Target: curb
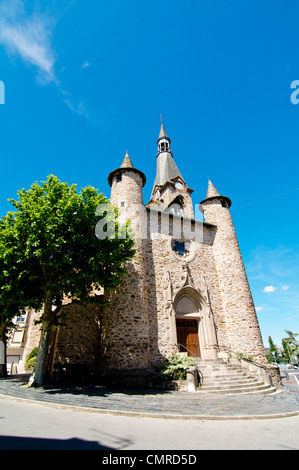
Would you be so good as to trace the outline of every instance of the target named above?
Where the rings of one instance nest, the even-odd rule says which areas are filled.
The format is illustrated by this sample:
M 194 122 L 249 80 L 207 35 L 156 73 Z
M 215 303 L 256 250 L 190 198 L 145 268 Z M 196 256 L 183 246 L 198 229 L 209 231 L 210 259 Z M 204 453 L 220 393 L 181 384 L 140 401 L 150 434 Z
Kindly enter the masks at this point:
M 76 412 L 81 412 L 102 414 L 114 416 L 119 416 L 145 418 L 180 420 L 250 420 L 273 419 L 285 418 L 299 416 L 299 410 L 294 412 L 278 413 L 263 415 L 182 415 L 162 413 L 135 411 L 128 411 L 103 409 L 88 407 L 83 407 L 72 405 L 60 404 L 53 402 L 49 402 L 38 400 L 38 401 L 25 398 L 19 398 L 12 396 L 0 394 L 0 399 L 14 401 L 20 403 L 44 406 L 56 409 L 66 410 Z

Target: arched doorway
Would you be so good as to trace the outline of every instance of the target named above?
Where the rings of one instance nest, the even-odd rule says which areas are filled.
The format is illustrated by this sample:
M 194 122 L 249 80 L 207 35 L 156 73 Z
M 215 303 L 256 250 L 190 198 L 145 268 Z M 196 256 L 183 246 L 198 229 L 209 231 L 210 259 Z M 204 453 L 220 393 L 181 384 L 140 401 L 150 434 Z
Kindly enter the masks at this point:
M 201 357 L 199 334 L 199 328 L 201 316 L 200 312 L 202 303 L 202 298 L 198 292 L 191 288 L 184 288 L 177 294 L 174 305 L 175 311 L 176 325 L 177 343 L 182 352 L 187 352 L 189 356 Z
M 189 356 L 194 356 L 199 357 L 201 356 L 200 351 L 198 331 L 198 322 L 196 319 L 192 319 L 176 318 L 176 322 L 177 340 L 179 347 L 180 352 L 187 352 Z
M 217 345 L 216 332 L 212 312 L 199 291 L 190 286 L 185 286 L 175 295 L 173 305 L 175 322 L 174 323 L 175 328 L 176 344 L 179 345 L 181 351 L 188 352 L 188 356 L 194 356 L 204 358 L 213 358 L 217 357 L 216 349 Z

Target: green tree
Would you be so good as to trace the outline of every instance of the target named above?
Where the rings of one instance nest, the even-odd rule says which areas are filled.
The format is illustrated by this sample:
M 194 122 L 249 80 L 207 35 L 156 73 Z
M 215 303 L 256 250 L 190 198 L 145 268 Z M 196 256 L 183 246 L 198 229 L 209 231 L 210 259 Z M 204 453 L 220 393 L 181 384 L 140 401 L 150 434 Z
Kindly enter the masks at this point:
M 267 358 L 269 363 L 275 362 L 278 363 L 280 362 L 279 352 L 277 347 L 274 343 L 271 336 L 269 336 L 268 339 L 270 347 L 270 348 L 267 354 Z
M 18 283 L 23 286 L 21 293 L 21 304 L 42 311 L 41 320 L 41 337 L 34 370 L 29 384 L 36 386 L 42 385 L 45 377 L 49 344 L 52 328 L 58 321 L 63 302 L 75 300 L 84 304 L 101 302 L 101 297 L 93 293 L 100 288 L 108 290 L 118 286 L 125 271 L 125 262 L 134 256 L 134 242 L 131 236 L 124 236 L 124 231 L 129 227 L 118 227 L 113 237 L 99 239 L 95 234 L 95 227 L 100 218 L 96 214 L 97 206 L 106 204 L 107 214 L 111 214 L 111 206 L 108 200 L 97 190 L 91 187 L 84 188 L 78 194 L 76 186 L 61 182 L 51 174 L 45 182 L 35 183 L 27 190 L 23 189 L 18 192 L 19 199 L 10 201 L 16 210 L 11 213 L 11 227 L 14 237 L 13 262 L 17 272 Z M 15 292 L 14 298 L 18 299 L 18 292 Z
M 8 272 L 6 268 L 2 254 L 3 254 L 3 245 L 1 236 L 4 232 L 6 225 L 5 220 L 3 217 L 0 221 L 0 378 L 5 377 L 7 372 L 6 365 L 6 354 L 7 332 L 9 328 L 13 326 L 12 319 L 16 314 L 18 306 L 12 302 L 11 290 L 11 280 L 8 279 Z
M 284 338 L 283 339 L 282 341 L 284 345 L 285 351 L 287 351 L 287 353 L 289 357 L 289 361 L 293 364 L 298 364 L 299 354 L 299 342 L 295 339 L 298 335 L 298 333 L 294 333 L 289 330 L 285 330 L 288 336 Z
M 291 362 L 290 355 L 290 351 L 288 347 L 288 344 L 285 338 L 283 338 L 282 341 L 282 349 L 283 347 L 282 359 L 283 363 L 285 363 L 287 364 Z
M 0 378 L 6 377 L 7 373 L 6 358 L 7 334 L 13 327 L 13 319 L 19 311 L 19 303 L 16 301 L 14 301 L 14 295 L 7 286 L 7 275 L 5 275 L 0 262 L 0 328 Z
M 18 258 L 16 238 L 12 225 L 13 219 L 12 213 L 9 213 L 0 219 L 0 377 L 5 377 L 7 373 L 6 360 L 6 353 L 7 335 L 14 326 L 13 321 L 14 317 L 24 310 L 26 303 L 24 296 L 24 285 L 18 273 L 25 269 L 25 265 L 21 266 L 21 262 L 17 263 Z

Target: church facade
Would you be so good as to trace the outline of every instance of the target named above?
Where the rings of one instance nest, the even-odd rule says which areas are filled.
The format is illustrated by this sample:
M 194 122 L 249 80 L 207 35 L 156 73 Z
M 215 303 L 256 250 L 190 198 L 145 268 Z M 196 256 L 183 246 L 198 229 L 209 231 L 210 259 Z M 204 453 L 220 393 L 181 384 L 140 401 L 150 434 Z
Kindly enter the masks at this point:
M 209 180 L 206 196 L 201 202 L 200 208 L 204 216 L 204 222 L 195 220 L 192 199 L 193 190 L 189 188 L 174 160 L 170 139 L 161 123 L 156 161 L 156 175 L 149 203 L 144 204 L 142 191 L 147 179 L 143 172 L 135 168 L 128 154 L 124 158 L 122 164 L 108 175 L 108 181 L 111 188 L 110 202 L 119 208 L 119 221 L 130 219 L 134 231 L 136 255 L 127 265 L 127 273 L 117 291 L 104 294 L 105 302 L 104 307 L 71 305 L 64 307 L 66 313 L 63 326 L 54 331 L 49 356 L 49 374 L 67 366 L 81 367 L 91 373 L 106 371 L 139 371 L 152 369 L 163 360 L 180 351 L 204 360 L 216 360 L 225 354 L 238 353 L 252 357 L 255 362 L 268 367 L 267 360 L 253 300 L 230 211 L 231 201 L 227 196 L 220 194 Z M 38 335 L 31 319 L 31 329 L 28 333 L 27 345 L 28 353 L 35 344 Z
M 133 166 L 127 154 L 121 166 L 110 173 L 108 180 L 111 187 L 111 202 L 131 220 L 136 234 L 136 257 L 128 266 L 129 272 L 121 287 L 109 296 L 109 304 L 104 308 L 103 318 L 105 345 L 105 358 L 110 367 L 127 369 L 149 367 L 180 350 L 203 359 L 217 359 L 222 352 L 231 351 L 253 356 L 254 360 L 263 364 L 267 363 L 259 325 L 238 242 L 230 212 L 231 200 L 221 195 L 209 180 L 206 197 L 200 202 L 205 222 L 194 220 L 192 193 L 175 163 L 170 145 L 170 141 L 162 123 L 158 143 L 156 178 L 149 203 L 143 205 L 143 189 L 146 179 L 144 174 Z

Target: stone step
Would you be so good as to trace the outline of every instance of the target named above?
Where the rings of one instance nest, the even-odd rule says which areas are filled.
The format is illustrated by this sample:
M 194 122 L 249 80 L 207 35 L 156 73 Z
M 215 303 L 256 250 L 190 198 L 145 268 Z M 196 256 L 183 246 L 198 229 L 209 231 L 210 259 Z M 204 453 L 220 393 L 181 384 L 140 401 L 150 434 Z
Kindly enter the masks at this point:
M 246 371 L 242 370 L 226 371 L 222 371 L 216 370 L 212 371 L 208 371 L 200 369 L 199 370 L 200 374 L 207 377 L 237 377 L 235 376 L 241 377 L 245 376 L 249 377 L 254 377 L 254 375 L 250 374 L 246 374 Z
M 262 384 L 253 386 L 249 384 L 247 386 L 243 386 L 243 387 L 235 385 L 233 385 L 229 387 L 207 387 L 201 386 L 203 387 L 198 387 L 197 392 L 205 394 L 206 393 L 221 394 L 230 394 L 251 393 L 258 393 L 256 392 L 265 393 L 272 393 L 276 391 L 276 390 L 273 386 L 272 388 L 268 385 Z
M 251 387 L 264 387 L 262 386 L 268 387 L 268 385 L 261 381 L 262 382 L 250 382 L 240 383 L 236 382 L 232 383 L 225 383 L 209 384 L 205 384 L 205 383 L 200 386 L 200 389 L 211 390 L 226 389 L 224 390 L 234 389 L 236 388 L 241 389 Z
M 250 371 L 241 367 L 238 363 L 227 363 L 222 360 L 205 360 L 199 359 L 198 364 L 199 374 L 202 381 L 197 390 L 198 393 L 207 394 L 215 394 L 264 393 L 272 393 L 276 391 L 276 389 L 268 384 L 263 382 L 258 376 L 256 376 Z
M 204 364 L 200 364 L 199 362 L 198 366 L 200 369 L 207 370 L 216 370 L 214 369 L 221 370 L 240 370 L 240 366 L 239 366 L 236 364 L 227 364 L 223 363 L 217 364 L 208 364 L 210 365 Z M 241 370 L 243 370 L 242 368 Z
M 178 352 L 177 354 L 182 357 L 188 357 L 188 352 Z
M 223 372 L 219 371 L 213 371 L 209 372 L 200 370 L 199 375 L 203 377 L 205 379 L 212 378 L 210 379 L 217 380 L 223 378 L 228 378 L 232 380 L 239 379 L 248 378 L 252 379 L 256 378 L 255 376 L 250 374 L 246 374 L 246 372 L 242 370 L 240 371 L 236 370 L 236 371 Z
M 223 384 L 238 383 L 242 384 L 243 383 L 256 383 L 257 379 L 253 377 L 246 377 L 244 376 L 243 378 L 237 377 L 232 378 L 230 377 L 219 377 L 216 381 L 213 377 L 208 377 L 204 379 L 203 384 L 208 385 L 212 385 L 216 383 Z
M 203 365 L 199 364 L 198 367 L 200 370 L 211 371 L 215 370 L 222 371 L 240 370 L 244 370 L 245 369 L 240 369 L 240 365 L 239 367 L 236 365 L 226 365 L 222 364 L 218 365 L 215 364 L 214 366 L 210 365 Z

